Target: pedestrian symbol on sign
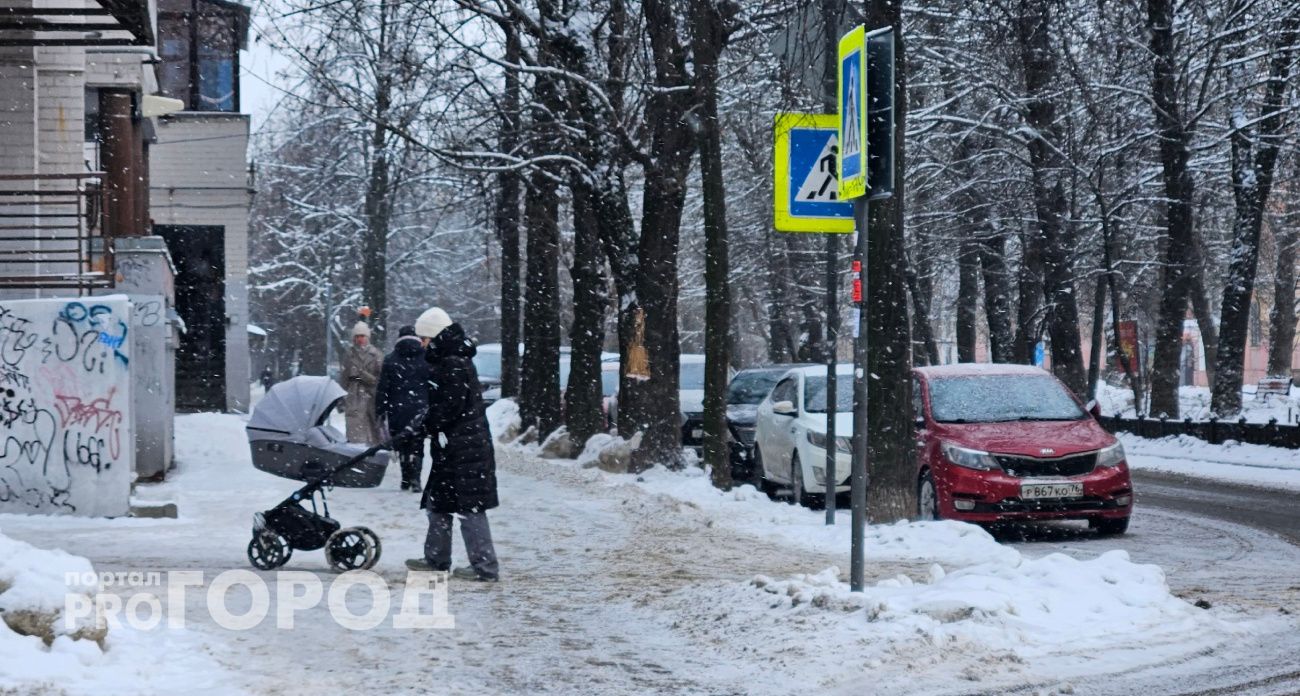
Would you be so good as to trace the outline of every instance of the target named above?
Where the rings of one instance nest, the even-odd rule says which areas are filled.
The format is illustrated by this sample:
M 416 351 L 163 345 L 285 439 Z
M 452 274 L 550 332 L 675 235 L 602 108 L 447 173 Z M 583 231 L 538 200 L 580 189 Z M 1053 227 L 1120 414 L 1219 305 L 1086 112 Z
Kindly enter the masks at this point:
M 837 132 L 838 116 L 833 114 L 812 114 L 782 113 L 777 115 L 774 124 L 774 223 L 777 230 L 785 232 L 848 233 L 854 230 L 852 202 L 843 199 L 840 192 L 839 149 Z
M 808 173 L 797 192 L 797 200 L 813 202 L 820 201 L 836 201 L 838 197 L 838 148 L 836 142 L 836 138 L 833 134 L 827 140 L 813 168 Z

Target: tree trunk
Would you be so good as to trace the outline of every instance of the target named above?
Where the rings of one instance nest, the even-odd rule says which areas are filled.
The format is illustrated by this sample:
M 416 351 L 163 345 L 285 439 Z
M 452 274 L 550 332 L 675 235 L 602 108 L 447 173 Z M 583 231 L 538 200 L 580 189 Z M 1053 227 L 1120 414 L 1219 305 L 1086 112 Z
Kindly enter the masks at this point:
M 722 140 L 717 101 L 719 56 L 726 43 L 726 19 L 713 0 L 691 0 L 692 40 L 697 98 L 700 107 L 700 117 L 697 135 L 702 183 L 705 244 L 705 347 L 704 462 L 710 470 L 713 484 L 720 489 L 730 489 L 731 482 L 726 413 L 730 365 L 730 325 L 731 301 L 728 280 L 729 270 L 725 188 L 723 170 Z
M 1191 270 L 1190 255 L 1194 243 L 1192 201 L 1194 186 L 1188 166 L 1190 134 L 1183 123 L 1183 106 L 1180 100 L 1173 27 L 1175 10 L 1173 0 L 1147 0 L 1147 18 L 1153 64 L 1152 93 L 1166 201 L 1166 228 L 1161 295 L 1156 330 L 1154 355 L 1150 372 L 1151 389 L 1149 411 L 1151 415 L 1179 416 L 1178 392 L 1183 331 L 1189 292 L 1188 274 Z
M 558 204 L 555 181 L 542 171 L 531 176 L 525 196 L 525 220 L 527 228 L 527 248 L 525 310 L 523 323 L 524 345 L 519 405 L 523 427 L 536 426 L 541 437 L 547 436 L 560 425 L 561 411 L 559 367 L 561 336 L 559 305 L 558 268 L 559 249 Z
M 573 266 L 570 270 L 573 288 L 573 322 L 570 329 L 570 370 L 564 396 L 565 422 L 570 440 L 578 448 L 583 447 L 589 438 L 605 429 L 601 403 L 601 355 L 604 342 L 605 319 L 608 303 L 604 258 L 591 187 L 575 173 L 571 186 L 574 230 Z
M 974 243 L 969 240 L 964 240 L 959 244 L 958 259 L 959 280 L 956 313 L 956 324 L 955 331 L 959 363 L 971 363 L 976 361 L 978 315 L 979 277 L 979 255 Z
M 366 224 L 362 253 L 362 290 L 363 302 L 370 307 L 374 343 L 381 347 L 385 345 L 388 315 L 387 286 L 387 247 L 392 205 L 392 192 L 391 188 L 386 121 L 391 98 L 391 82 L 387 79 L 380 79 L 377 84 L 375 98 L 376 117 L 369 142 L 370 162 L 365 200 Z
M 937 365 L 941 363 L 930 322 L 932 289 L 927 279 L 923 281 L 919 276 L 913 263 L 908 258 L 905 275 L 914 315 L 912 325 L 914 333 L 913 346 L 913 357 L 921 365 Z
M 870 27 L 892 26 L 895 38 L 895 70 L 894 101 L 896 124 L 893 147 L 895 191 L 890 199 L 871 202 L 867 230 L 868 260 L 867 322 L 863 329 L 870 348 L 866 372 L 868 376 L 868 472 L 867 509 L 871 523 L 887 523 L 910 518 L 916 512 L 916 475 L 911 404 L 911 340 L 907 313 L 898 309 L 907 306 L 903 215 L 907 97 L 906 80 L 907 74 L 899 0 L 878 0 L 867 4 L 865 22 Z
M 1105 331 L 1105 320 L 1106 277 L 1100 274 L 1095 281 L 1089 367 L 1087 385 L 1087 395 L 1089 399 L 1096 399 L 1098 386 L 1101 376 L 1102 367 L 1105 363 L 1104 359 L 1105 347 L 1104 339 Z
M 1022 232 L 1020 241 L 1022 252 L 1020 265 L 1017 278 L 1018 301 L 1016 330 L 1013 357 L 1014 362 L 1028 364 L 1033 362 L 1036 346 L 1041 334 L 1038 324 L 1038 317 L 1043 295 L 1042 270 L 1039 234 Z
M 649 133 L 650 156 L 645 169 L 636 299 L 644 313 L 644 339 L 651 372 L 648 380 L 624 380 L 620 393 L 630 396 L 631 420 L 644 434 L 640 448 L 633 454 L 633 471 L 642 471 L 656 464 L 680 466 L 681 422 L 679 383 L 680 341 L 677 318 L 678 294 L 678 252 L 680 225 L 686 190 L 686 182 L 695 143 L 686 118 L 694 97 L 686 69 L 686 54 L 677 35 L 678 18 L 668 0 L 644 0 L 643 9 L 655 71 L 655 90 L 646 102 L 645 117 Z
M 1268 375 L 1278 377 L 1292 377 L 1292 359 L 1294 348 L 1297 322 L 1295 306 L 1296 300 L 1296 254 L 1297 232 L 1293 226 L 1286 224 L 1272 226 L 1277 250 L 1277 258 L 1274 282 L 1274 301 L 1270 316 L 1270 345 L 1268 361 Z
M 986 321 L 987 320 L 991 361 L 995 363 L 1006 363 L 1015 361 L 1013 348 L 1015 341 L 1012 325 L 1009 277 L 1005 257 L 1005 241 L 1001 232 L 993 231 L 981 240 L 980 257 L 982 264 Z
M 768 359 L 770 363 L 778 364 L 791 362 L 794 358 L 795 348 L 786 309 L 789 305 L 787 289 L 787 263 L 783 248 L 774 243 L 776 233 L 769 228 L 765 238 L 766 251 L 765 255 L 768 314 Z
M 1060 154 L 1061 136 L 1053 93 L 1057 88 L 1057 62 L 1052 43 L 1052 19 L 1048 0 L 1022 0 L 1018 29 L 1027 98 L 1024 113 L 1026 124 L 1038 135 L 1028 142 L 1038 228 L 1039 248 L 1043 265 L 1043 292 L 1047 307 L 1045 319 L 1051 340 L 1052 370 L 1077 396 L 1084 396 L 1086 389 L 1086 376 L 1083 370 L 1077 305 L 1070 261 L 1074 254 L 1074 239 L 1066 221 L 1068 204 L 1065 194 L 1066 164 Z
M 517 172 L 507 171 L 498 175 L 498 197 L 495 208 L 494 223 L 501 248 L 500 327 L 501 359 L 501 397 L 514 397 L 520 393 L 520 367 L 519 352 L 520 334 L 521 266 L 519 216 L 520 180 Z M 518 73 L 508 69 L 505 73 L 505 87 L 502 97 L 502 122 L 499 140 L 500 152 L 510 153 L 515 151 L 519 143 L 519 120 L 520 86 Z M 519 63 L 521 49 L 518 33 L 507 25 L 505 61 L 512 64 Z
M 1283 25 L 1270 60 L 1269 76 L 1256 133 L 1247 123 L 1235 123 L 1231 139 L 1232 180 L 1235 208 L 1233 241 L 1223 295 L 1215 382 L 1212 389 L 1212 410 L 1222 416 L 1234 415 L 1241 410 L 1241 393 L 1249 319 L 1257 268 L 1260 235 L 1264 213 L 1273 186 L 1274 174 L 1286 123 L 1284 111 L 1293 52 L 1300 27 L 1300 14 L 1293 13 Z M 1246 120 L 1244 103 L 1235 119 Z

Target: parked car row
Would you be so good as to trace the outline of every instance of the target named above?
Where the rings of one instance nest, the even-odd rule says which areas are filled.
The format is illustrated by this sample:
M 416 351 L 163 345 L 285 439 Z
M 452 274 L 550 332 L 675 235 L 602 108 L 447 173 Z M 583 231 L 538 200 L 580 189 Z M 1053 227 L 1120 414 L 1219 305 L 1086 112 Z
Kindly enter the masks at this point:
M 1123 446 L 1097 423 L 1097 407 L 1085 408 L 1063 384 L 1041 368 L 1018 365 L 964 364 L 913 369 L 913 414 L 915 419 L 918 516 L 925 519 L 952 519 L 985 524 L 1010 521 L 1084 519 L 1101 534 L 1123 534 L 1127 529 L 1133 503 L 1133 490 Z M 784 372 L 755 409 L 752 432 L 741 408 L 733 431 L 739 439 L 732 474 L 770 491 L 783 486 L 800 505 L 819 506 L 829 491 L 846 492 L 851 459 L 852 419 L 852 368 L 843 364 L 837 368 L 837 395 L 828 396 L 824 366 L 792 366 Z M 826 403 L 832 397 L 837 405 L 835 443 L 827 442 Z M 836 449 L 835 481 L 829 481 L 825 467 L 828 446 Z M 758 385 L 759 375 L 746 371 L 736 375 L 741 378 Z
M 1133 491 L 1123 446 L 1097 423 L 1095 409 L 1086 408 L 1053 375 L 1039 368 L 1019 365 L 963 364 L 913 369 L 912 408 L 915 421 L 918 516 L 927 519 L 952 519 L 980 523 L 1026 520 L 1081 519 L 1104 535 L 1125 533 L 1133 505 Z M 749 368 L 733 374 L 729 387 L 727 412 L 733 479 L 751 482 L 770 493 L 784 488 L 797 503 L 812 507 L 823 504 L 827 494 L 847 493 L 851 468 L 852 412 L 852 366 L 838 365 L 836 394 L 828 394 L 825 365 L 788 364 Z M 704 355 L 683 354 L 679 370 L 683 446 L 701 449 L 703 442 Z M 486 344 L 475 359 L 488 402 L 500 397 L 500 344 Z M 618 354 L 602 354 L 602 400 L 610 429 L 617 422 Z M 832 398 L 837 407 L 835 442 L 827 442 L 827 405 Z M 561 352 L 560 387 L 568 382 L 569 350 Z M 828 481 L 826 451 L 835 447 L 835 481 Z

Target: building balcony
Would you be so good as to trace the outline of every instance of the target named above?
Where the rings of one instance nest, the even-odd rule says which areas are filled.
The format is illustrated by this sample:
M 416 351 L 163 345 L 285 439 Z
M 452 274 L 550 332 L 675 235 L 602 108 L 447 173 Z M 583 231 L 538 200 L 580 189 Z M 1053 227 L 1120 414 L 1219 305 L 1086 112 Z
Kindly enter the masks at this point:
M 76 290 L 83 295 L 95 289 L 111 287 L 115 284 L 112 237 L 106 234 L 104 174 L 99 172 L 69 174 L 0 174 L 0 289 L 51 289 Z

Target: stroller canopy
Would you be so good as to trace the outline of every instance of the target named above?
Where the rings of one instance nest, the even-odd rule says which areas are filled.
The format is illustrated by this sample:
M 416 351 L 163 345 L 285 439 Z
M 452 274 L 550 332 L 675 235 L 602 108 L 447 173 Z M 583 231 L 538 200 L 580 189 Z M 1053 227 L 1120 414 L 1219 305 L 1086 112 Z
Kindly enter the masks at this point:
M 254 409 L 246 427 L 250 440 L 267 439 L 277 439 L 281 436 L 297 434 L 321 424 L 337 401 L 346 396 L 346 392 L 330 378 L 318 376 L 299 376 L 272 386 Z

